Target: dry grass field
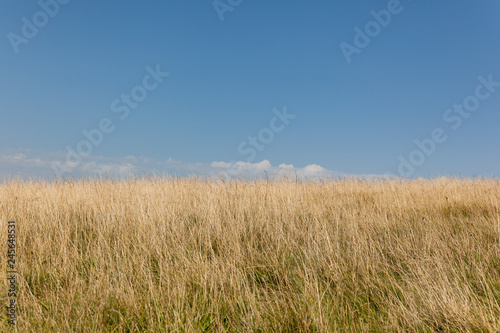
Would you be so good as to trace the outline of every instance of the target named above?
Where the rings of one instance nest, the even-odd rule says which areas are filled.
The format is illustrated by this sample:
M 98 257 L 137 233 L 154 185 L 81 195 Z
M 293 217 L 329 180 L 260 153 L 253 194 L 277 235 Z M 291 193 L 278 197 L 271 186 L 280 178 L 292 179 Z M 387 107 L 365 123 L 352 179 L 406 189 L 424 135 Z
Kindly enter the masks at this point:
M 7 221 L 16 220 L 18 287 L 17 331 L 22 332 L 247 332 L 433 332 L 500 331 L 500 182 L 496 180 L 451 179 L 374 181 L 350 180 L 307 182 L 292 180 L 246 181 L 151 178 L 130 180 L 80 180 L 49 183 L 38 181 L 9 181 L 0 185 L 0 236 L 3 287 L 0 293 L 4 306 L 0 316 L 1 331 L 11 330 L 7 322 L 8 285 L 6 279 L 7 245 Z

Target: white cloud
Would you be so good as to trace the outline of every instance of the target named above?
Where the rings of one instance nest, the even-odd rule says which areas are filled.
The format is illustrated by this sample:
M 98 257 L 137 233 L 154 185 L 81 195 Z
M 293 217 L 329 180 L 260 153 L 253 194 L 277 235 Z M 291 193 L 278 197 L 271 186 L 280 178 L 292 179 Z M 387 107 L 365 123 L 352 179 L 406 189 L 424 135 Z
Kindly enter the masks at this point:
M 248 179 L 259 178 L 288 176 L 312 179 L 345 176 L 345 174 L 328 170 L 316 164 L 311 164 L 304 167 L 296 167 L 290 164 L 282 164 L 274 167 L 267 159 L 257 163 L 239 161 L 235 162 L 215 161 L 209 164 L 203 163 L 187 163 L 169 158 L 165 160 L 159 160 L 141 156 L 128 156 L 121 158 L 109 158 L 101 156 L 83 156 L 81 161 L 66 162 L 66 152 L 46 152 L 27 149 L 0 149 L 0 179 L 12 177 L 35 178 L 56 178 L 56 172 L 52 169 L 53 164 L 60 165 L 65 164 L 70 172 L 65 173 L 65 177 L 97 176 L 124 177 L 135 175 L 139 176 L 149 173 L 169 174 L 183 176 L 217 177 L 232 178 L 244 177 Z
M 306 175 L 314 176 L 315 175 L 321 175 L 328 171 L 327 170 L 320 166 L 315 164 L 311 164 L 302 169 Z
M 16 153 L 18 154 L 15 154 L 12 158 L 16 160 L 21 160 L 26 158 L 26 155 L 25 155 L 21 153 Z
M 343 176 L 343 173 L 328 170 L 318 165 L 313 164 L 300 168 L 290 164 L 281 164 L 278 166 L 273 166 L 267 159 L 258 163 L 252 163 L 240 161 L 231 163 L 225 162 L 213 162 L 209 165 L 213 168 L 214 173 L 221 176 L 227 176 L 227 175 L 235 177 L 242 176 L 249 178 L 272 176 L 288 176 L 312 179 Z

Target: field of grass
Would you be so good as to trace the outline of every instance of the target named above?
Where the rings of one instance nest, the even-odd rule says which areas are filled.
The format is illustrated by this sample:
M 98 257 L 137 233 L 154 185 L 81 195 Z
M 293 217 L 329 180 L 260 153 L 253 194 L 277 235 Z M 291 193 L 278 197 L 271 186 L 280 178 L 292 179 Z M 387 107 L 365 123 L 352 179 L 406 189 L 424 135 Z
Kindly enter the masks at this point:
M 0 246 L 3 287 L 0 293 L 4 306 L 8 303 L 6 274 L 7 252 L 7 221 L 16 220 L 18 287 L 17 329 L 21 332 L 199 332 L 318 332 L 475 331 L 500 332 L 500 184 L 499 180 L 440 179 L 407 181 L 373 181 L 351 180 L 304 182 L 294 180 L 245 182 L 237 181 L 153 178 L 124 181 L 100 180 L 63 181 L 54 183 L 13 181 L 0 184 Z M 0 331 L 8 331 L 7 311 L 3 305 L 0 315 Z

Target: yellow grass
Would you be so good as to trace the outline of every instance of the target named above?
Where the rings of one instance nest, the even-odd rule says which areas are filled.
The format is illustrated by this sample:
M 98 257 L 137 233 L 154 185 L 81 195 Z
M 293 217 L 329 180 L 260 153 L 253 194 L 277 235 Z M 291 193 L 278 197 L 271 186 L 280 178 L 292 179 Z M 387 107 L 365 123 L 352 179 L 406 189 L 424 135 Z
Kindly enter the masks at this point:
M 228 331 L 232 332 L 427 331 L 500 331 L 500 184 L 499 180 L 436 179 L 432 180 L 367 182 L 359 180 L 313 182 L 279 181 L 232 182 L 152 177 L 125 181 L 89 180 L 50 183 L 11 181 L 0 185 L 0 262 L 4 268 L 7 260 L 7 222 L 14 219 L 17 225 L 18 297 L 17 329 L 21 332 L 167 332 Z M 4 305 L 1 315 L 0 329 L 10 330 Z M 7 305 L 7 281 L 2 267 L 4 286 L 0 296 Z

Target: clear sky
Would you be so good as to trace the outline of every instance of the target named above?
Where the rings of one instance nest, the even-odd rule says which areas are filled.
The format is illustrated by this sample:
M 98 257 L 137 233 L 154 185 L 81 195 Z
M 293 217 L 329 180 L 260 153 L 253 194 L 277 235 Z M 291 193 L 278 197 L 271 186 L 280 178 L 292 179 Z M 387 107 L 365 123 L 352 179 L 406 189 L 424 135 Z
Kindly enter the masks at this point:
M 124 175 L 155 169 L 183 173 L 248 174 L 294 168 L 309 177 L 346 174 L 379 175 L 390 173 L 406 177 L 447 175 L 500 176 L 500 2 L 492 0 L 476 1 L 387 0 L 367 1 L 251 1 L 247 0 L 195 1 L 90 1 L 64 0 L 20 1 L 8 0 L 0 2 L 0 63 L 0 176 L 50 176 L 58 173 L 62 176 L 99 173 Z

